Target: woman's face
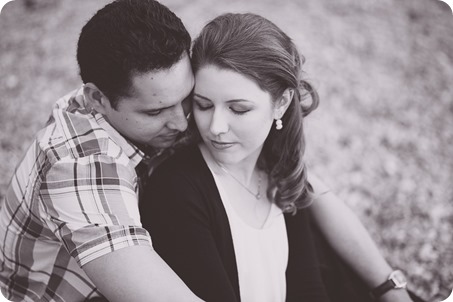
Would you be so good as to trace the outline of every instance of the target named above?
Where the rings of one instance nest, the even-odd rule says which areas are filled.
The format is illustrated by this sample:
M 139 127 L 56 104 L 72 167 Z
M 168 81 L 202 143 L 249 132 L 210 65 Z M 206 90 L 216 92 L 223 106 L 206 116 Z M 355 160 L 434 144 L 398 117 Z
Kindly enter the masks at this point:
M 264 91 L 252 80 L 236 72 L 226 69 L 221 69 L 213 65 L 206 65 L 196 73 L 195 80 L 193 112 L 195 120 L 203 141 L 213 157 L 221 164 L 232 165 L 251 160 L 256 160 L 260 154 L 263 144 L 269 133 L 273 123 L 274 109 L 271 96 L 268 92 Z

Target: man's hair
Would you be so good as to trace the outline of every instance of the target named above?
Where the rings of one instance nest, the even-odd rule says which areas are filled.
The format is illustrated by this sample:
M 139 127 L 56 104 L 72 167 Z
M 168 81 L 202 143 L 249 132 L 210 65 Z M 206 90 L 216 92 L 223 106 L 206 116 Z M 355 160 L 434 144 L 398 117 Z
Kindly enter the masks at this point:
M 299 53 L 294 43 L 283 31 L 270 21 L 260 16 L 253 14 L 229 14 L 219 16 L 206 25 L 194 42 L 192 50 L 192 63 L 194 74 L 205 65 L 212 64 L 222 69 L 228 69 L 239 73 L 254 81 L 262 89 L 270 93 L 275 103 L 280 100 L 285 90 L 289 88 L 294 90 L 294 96 L 286 112 L 282 118 L 284 127 L 281 131 L 272 128 L 264 144 L 258 164 L 260 168 L 264 169 L 269 175 L 268 195 L 275 199 L 276 204 L 286 212 L 293 212 L 310 204 L 313 199 L 311 186 L 307 183 L 307 173 L 303 159 L 305 144 L 303 126 L 303 118 L 318 106 L 319 99 L 315 89 L 307 82 L 301 78 L 301 69 L 304 59 Z M 309 104 L 302 103 L 306 96 L 310 96 L 311 100 Z
M 84 83 L 94 83 L 107 97 L 115 109 L 120 97 L 131 96 L 132 76 L 159 70 L 168 69 L 180 60 L 184 53 L 189 53 L 191 38 L 181 20 L 165 6 L 154 0 L 116 0 L 99 10 L 83 27 L 79 38 L 77 50 L 77 58 L 80 70 L 80 75 Z

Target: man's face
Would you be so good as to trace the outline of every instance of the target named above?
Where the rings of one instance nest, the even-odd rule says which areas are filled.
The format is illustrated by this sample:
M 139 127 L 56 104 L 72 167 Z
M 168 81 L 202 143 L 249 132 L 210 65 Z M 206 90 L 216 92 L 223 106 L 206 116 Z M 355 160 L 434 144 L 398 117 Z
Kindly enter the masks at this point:
M 109 123 L 119 132 L 124 136 L 139 146 L 150 146 L 156 148 L 163 148 L 170 147 L 174 142 L 179 133 L 187 129 L 187 124 L 186 115 L 191 108 L 190 97 L 194 84 L 194 79 L 191 68 L 189 58 L 186 54 L 181 60 L 169 69 L 161 70 L 137 75 L 132 78 L 132 87 L 130 92 L 131 96 L 120 98 L 116 110 L 108 105 L 105 111 L 104 115 Z

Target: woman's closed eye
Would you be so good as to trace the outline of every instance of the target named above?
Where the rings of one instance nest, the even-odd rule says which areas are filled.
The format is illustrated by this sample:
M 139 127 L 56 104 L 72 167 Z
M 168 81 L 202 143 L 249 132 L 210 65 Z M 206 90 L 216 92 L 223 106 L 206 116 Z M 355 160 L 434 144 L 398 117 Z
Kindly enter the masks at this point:
M 241 115 L 246 113 L 250 111 L 252 109 L 250 108 L 245 106 L 239 105 L 233 105 L 228 108 L 235 114 Z
M 240 115 L 244 114 L 248 112 L 252 109 L 251 107 L 244 104 L 236 103 L 231 103 L 233 104 L 229 104 L 228 108 L 231 112 L 235 114 Z M 198 110 L 205 111 L 212 109 L 214 106 L 211 102 L 203 100 L 194 100 L 194 104 Z

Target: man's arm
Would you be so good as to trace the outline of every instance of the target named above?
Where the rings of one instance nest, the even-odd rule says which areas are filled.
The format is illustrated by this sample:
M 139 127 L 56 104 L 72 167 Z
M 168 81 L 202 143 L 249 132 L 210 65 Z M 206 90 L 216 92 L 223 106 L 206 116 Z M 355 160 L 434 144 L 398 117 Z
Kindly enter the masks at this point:
M 316 200 L 310 208 L 316 223 L 326 238 L 329 243 L 336 252 L 359 276 L 371 289 L 383 283 L 388 277 L 392 271 L 392 269 L 380 252 L 374 241 L 358 218 L 345 203 L 329 190 L 327 186 L 315 176 L 310 175 L 309 180 L 314 189 L 315 193 L 321 194 Z M 382 302 L 401 302 L 412 301 L 409 296 L 406 290 L 390 290 L 378 300 Z
M 40 192 L 43 202 L 48 225 L 87 274 L 96 287 L 111 301 L 200 301 L 154 251 L 149 235 L 141 226 L 138 210 L 137 197 L 134 186 L 135 172 L 130 166 L 122 164 L 115 158 L 103 155 L 97 155 L 92 157 L 57 162 L 48 171 Z
M 115 251 L 92 261 L 83 266 L 83 269 L 105 297 L 111 302 L 121 302 L 126 301 L 135 302 L 154 301 L 152 302 L 166 301 L 185 302 L 202 301 L 193 294 L 181 280 L 158 255 L 157 253 L 148 246 L 132 246 Z

